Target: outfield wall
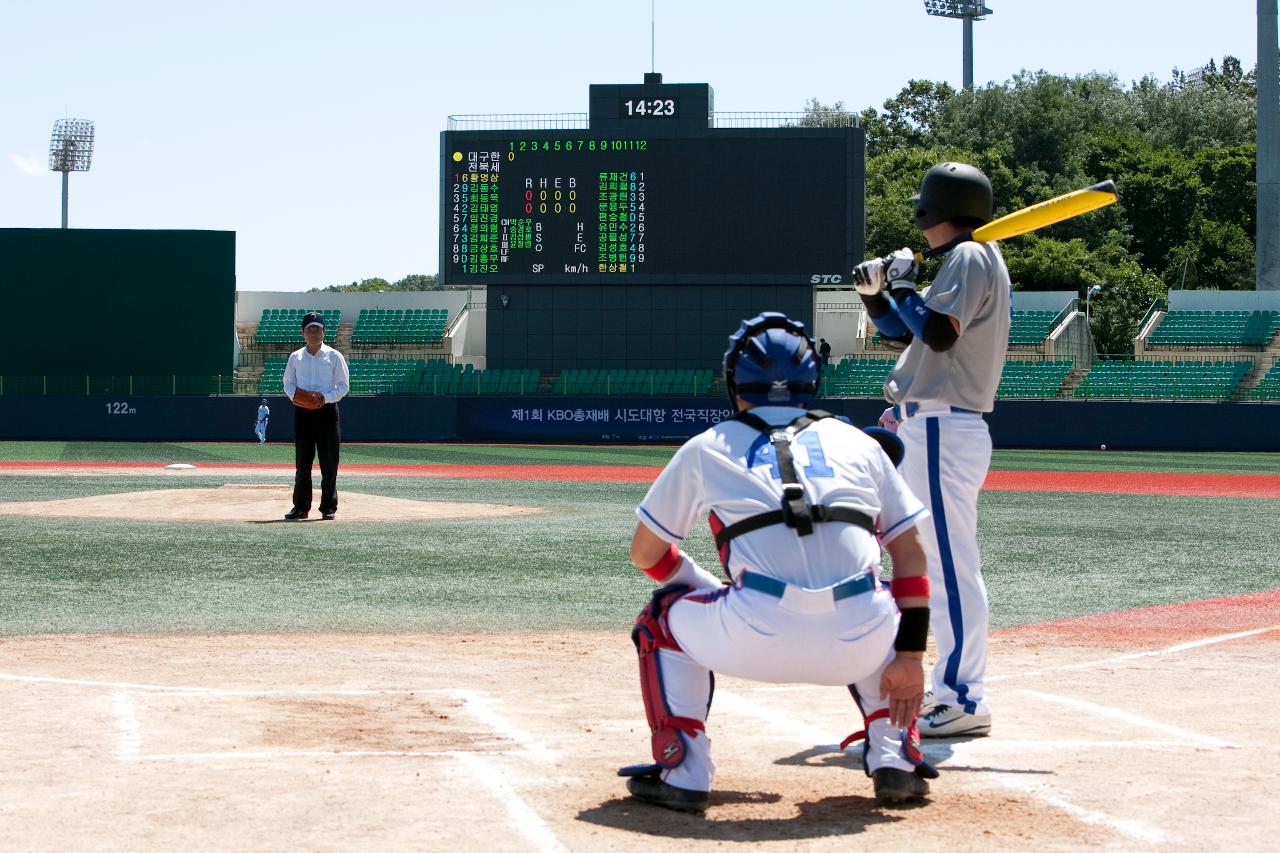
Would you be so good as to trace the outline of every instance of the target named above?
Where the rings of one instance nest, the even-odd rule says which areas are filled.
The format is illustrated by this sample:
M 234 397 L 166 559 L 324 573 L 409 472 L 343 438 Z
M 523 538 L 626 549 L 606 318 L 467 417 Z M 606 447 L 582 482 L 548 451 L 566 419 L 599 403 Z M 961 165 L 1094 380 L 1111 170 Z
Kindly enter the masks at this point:
M 728 414 L 727 402 L 721 398 L 517 397 L 447 397 L 383 396 L 349 398 L 341 403 L 342 433 L 347 441 L 435 441 L 676 443 L 704 430 Z M 1247 403 L 1190 403 L 1015 400 L 1002 402 L 988 418 L 996 448 L 1043 448 L 1178 449 L 1257 451 L 1280 451 L 1280 405 Z M 40 397 L 0 396 L 0 440 L 252 441 L 258 397 Z M 860 425 L 873 424 L 885 406 L 880 400 L 826 400 L 821 406 Z M 283 397 L 272 397 L 269 440 L 286 441 L 291 439 L 293 407 Z
M 61 229 L 0 229 L 0 289 L 4 294 L 7 321 L 0 375 L 21 377 L 153 375 L 161 364 L 166 375 L 195 376 L 231 375 L 235 365 L 235 232 L 213 231 Z

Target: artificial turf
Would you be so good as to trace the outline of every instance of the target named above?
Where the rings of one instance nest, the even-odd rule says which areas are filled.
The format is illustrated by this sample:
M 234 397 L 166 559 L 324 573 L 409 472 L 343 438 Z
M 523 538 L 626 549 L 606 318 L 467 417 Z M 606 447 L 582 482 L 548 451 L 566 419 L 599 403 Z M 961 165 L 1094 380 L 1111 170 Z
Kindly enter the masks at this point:
M 627 563 L 626 553 L 643 484 L 342 476 L 339 489 L 412 499 L 517 503 L 542 507 L 541 515 L 485 520 L 335 524 L 176 523 L 0 516 L 0 634 L 447 631 L 549 630 L 564 627 L 626 629 L 653 586 Z M 1195 600 L 1280 587 L 1280 539 L 1275 500 L 1165 496 L 987 492 L 981 497 L 979 530 L 995 628 L 1146 605 Z M 216 477 L 171 479 L 144 477 L 44 477 L 0 476 L 0 501 L 46 500 L 162 488 L 206 488 L 223 482 Z M 687 548 L 704 567 L 716 568 L 714 550 L 705 529 L 690 537 Z M 533 458 L 545 459 L 540 448 L 514 448 Z M 600 450 L 625 454 L 630 448 Z

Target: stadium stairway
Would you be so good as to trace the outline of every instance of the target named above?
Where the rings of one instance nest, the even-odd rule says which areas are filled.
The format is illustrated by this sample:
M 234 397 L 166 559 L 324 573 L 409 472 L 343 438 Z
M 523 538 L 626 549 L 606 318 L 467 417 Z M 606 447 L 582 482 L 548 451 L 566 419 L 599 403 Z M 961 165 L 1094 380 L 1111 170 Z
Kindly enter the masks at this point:
M 1082 383 L 1089 372 L 1090 367 L 1074 367 L 1069 372 L 1062 386 L 1059 391 L 1059 396 L 1066 397 L 1074 397 L 1076 390 Z
M 1254 366 L 1245 377 L 1231 397 L 1231 401 L 1240 401 L 1248 399 L 1251 393 L 1268 373 L 1274 363 L 1280 360 L 1280 331 L 1277 331 L 1267 343 L 1259 357 L 1254 360 Z

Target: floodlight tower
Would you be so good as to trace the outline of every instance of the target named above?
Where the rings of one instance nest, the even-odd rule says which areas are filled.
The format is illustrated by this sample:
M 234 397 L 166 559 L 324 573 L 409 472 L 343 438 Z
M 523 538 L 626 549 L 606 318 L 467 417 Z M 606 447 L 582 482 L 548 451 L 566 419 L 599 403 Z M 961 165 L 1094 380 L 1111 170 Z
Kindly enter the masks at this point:
M 69 172 L 74 171 L 87 172 L 90 168 L 94 143 L 94 125 L 92 121 L 76 119 L 60 119 L 55 121 L 51 139 L 49 155 L 49 170 L 62 173 L 62 229 L 68 228 Z
M 981 0 L 924 0 L 925 11 L 928 15 L 961 19 L 963 23 L 963 91 L 973 91 L 973 22 L 993 13 Z
M 1277 0 L 1257 0 L 1257 44 L 1256 225 L 1255 289 L 1261 291 L 1280 291 L 1280 163 L 1276 162 L 1280 155 L 1280 43 L 1277 18 Z

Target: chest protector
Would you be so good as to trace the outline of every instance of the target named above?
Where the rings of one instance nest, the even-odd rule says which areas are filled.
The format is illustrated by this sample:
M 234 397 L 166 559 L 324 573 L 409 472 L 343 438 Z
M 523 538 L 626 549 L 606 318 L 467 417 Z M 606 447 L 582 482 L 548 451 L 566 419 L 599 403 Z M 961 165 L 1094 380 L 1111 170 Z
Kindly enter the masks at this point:
M 815 523 L 836 522 L 855 524 L 873 535 L 877 534 L 875 520 L 867 514 L 853 508 L 810 504 L 807 500 L 803 484 L 799 480 L 790 443 L 796 434 L 817 422 L 835 416 L 822 410 L 811 410 L 785 425 L 775 426 L 748 411 L 738 413 L 733 419 L 752 427 L 767 437 L 773 449 L 782 481 L 783 492 L 780 509 L 752 516 L 717 530 L 714 535 L 717 548 L 723 562 L 727 565 L 728 555 L 727 546 L 731 540 L 746 533 L 777 524 L 783 524 L 795 530 L 800 537 L 813 534 Z

